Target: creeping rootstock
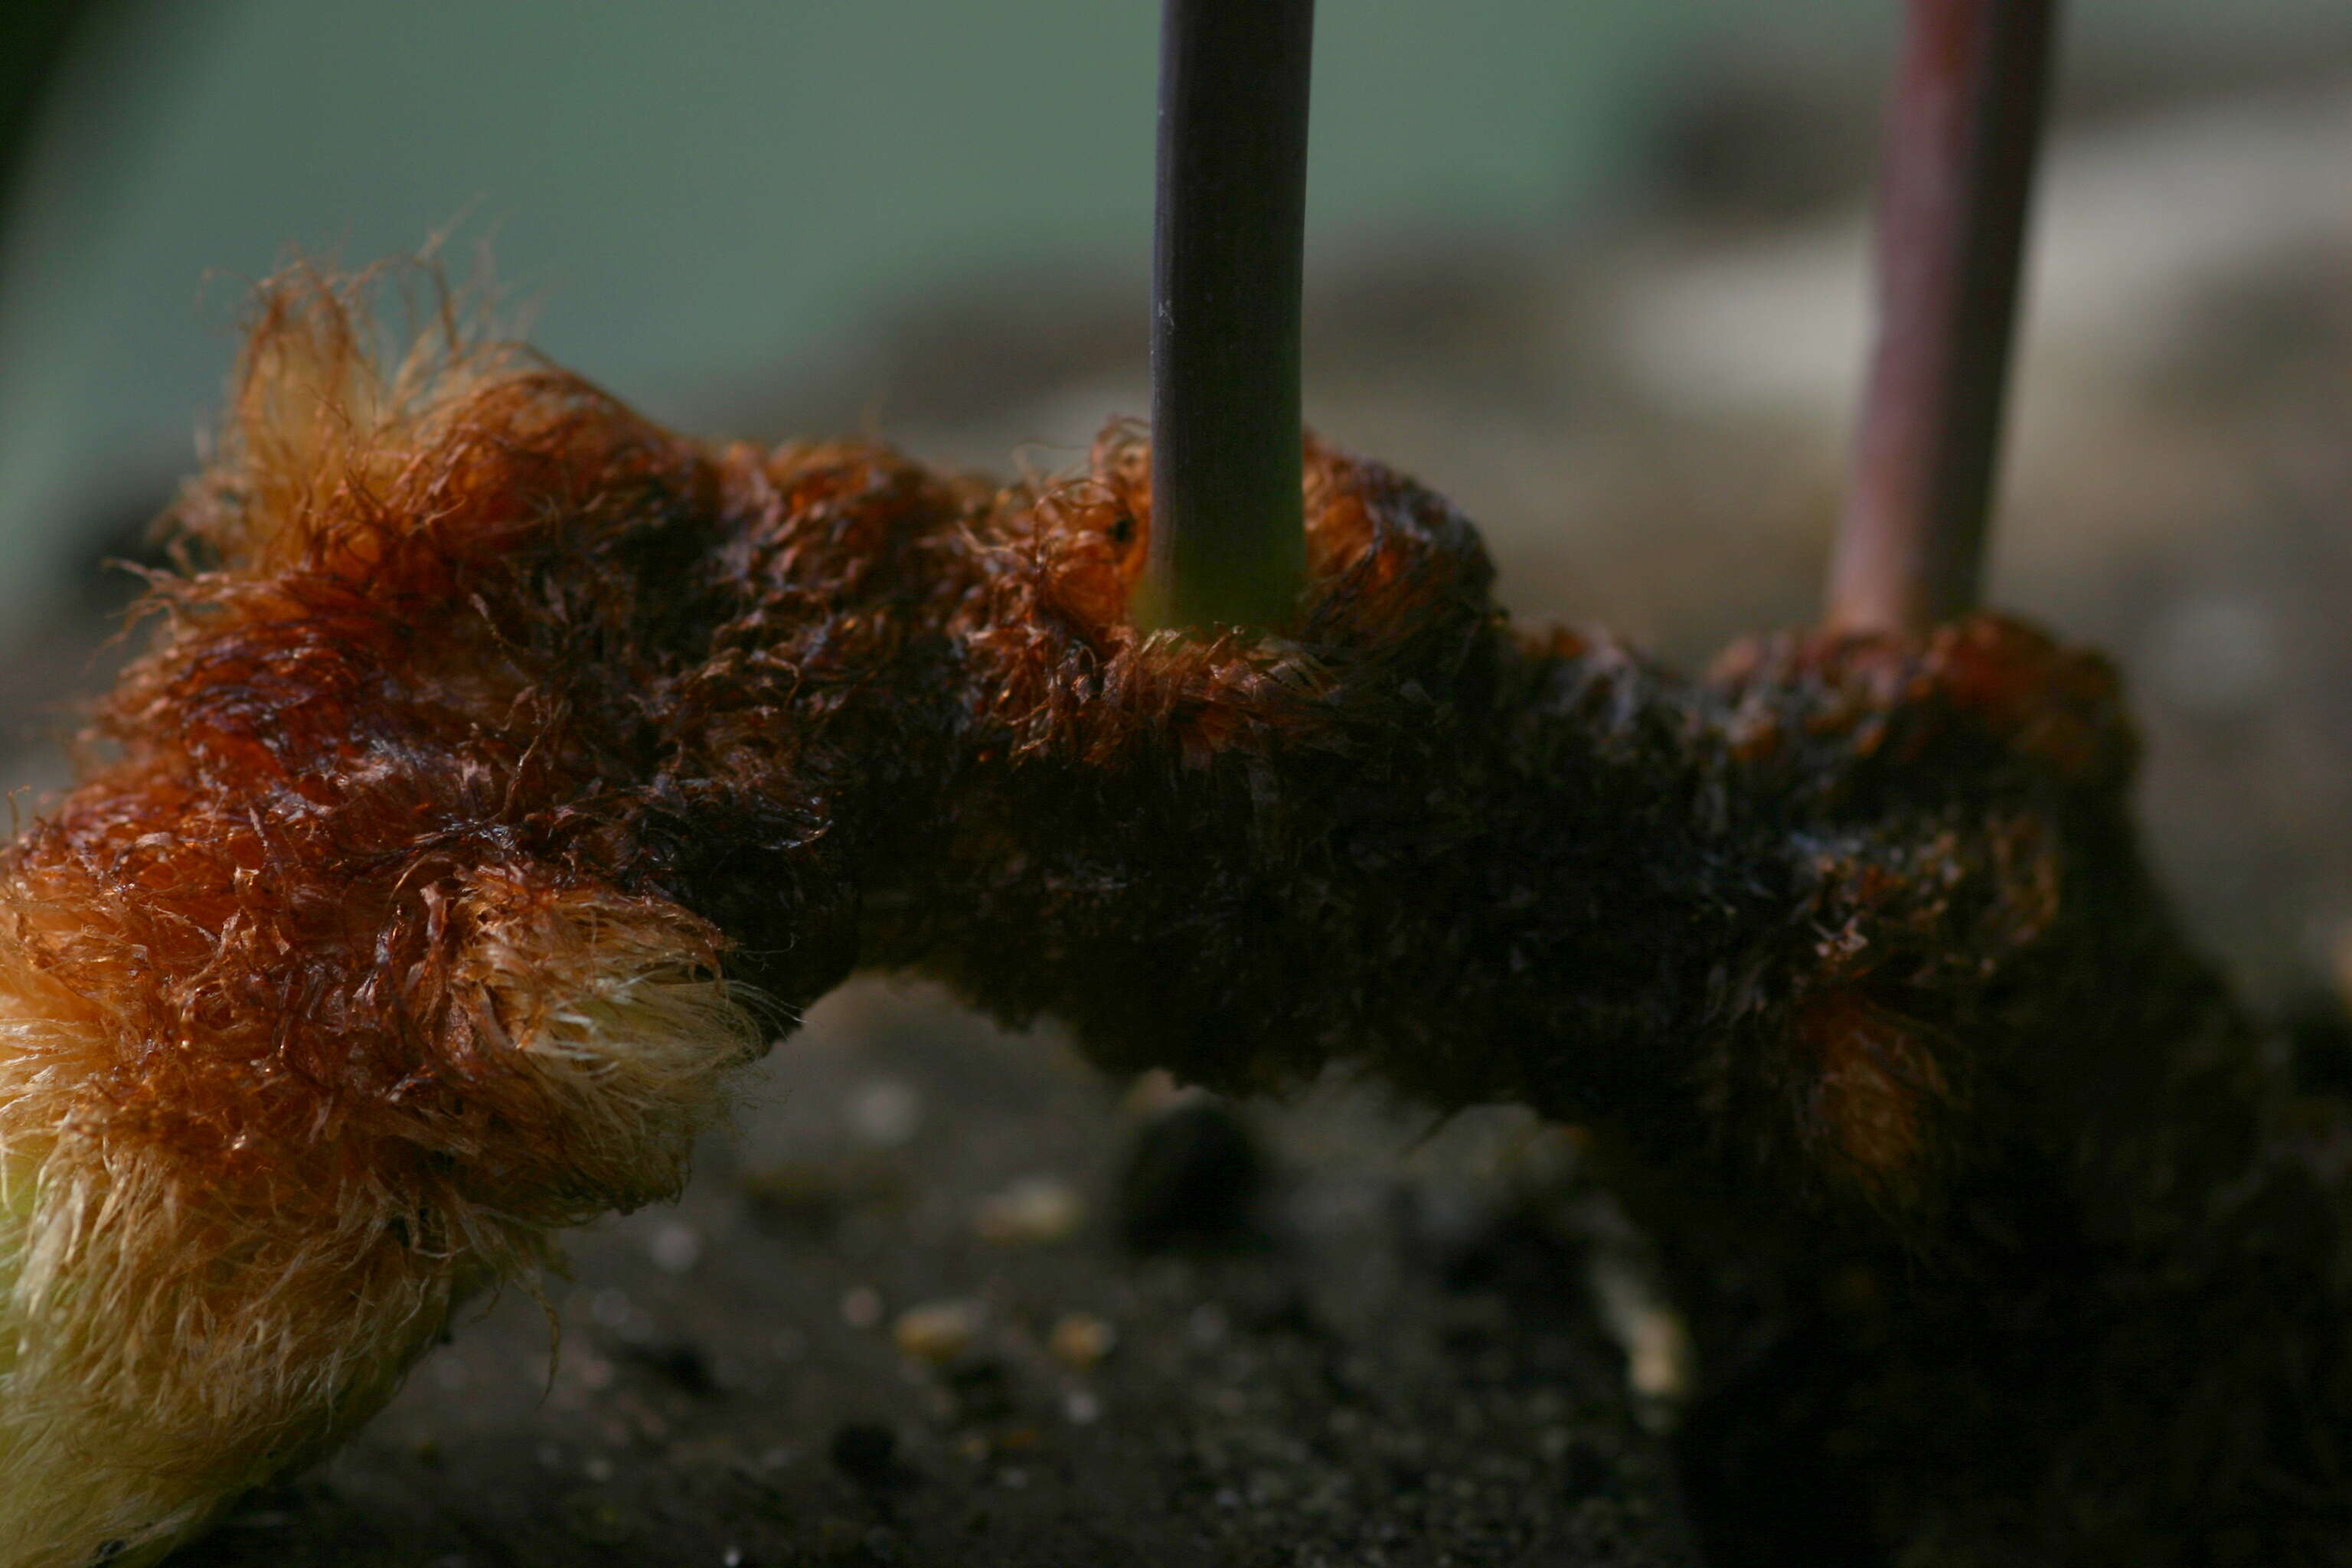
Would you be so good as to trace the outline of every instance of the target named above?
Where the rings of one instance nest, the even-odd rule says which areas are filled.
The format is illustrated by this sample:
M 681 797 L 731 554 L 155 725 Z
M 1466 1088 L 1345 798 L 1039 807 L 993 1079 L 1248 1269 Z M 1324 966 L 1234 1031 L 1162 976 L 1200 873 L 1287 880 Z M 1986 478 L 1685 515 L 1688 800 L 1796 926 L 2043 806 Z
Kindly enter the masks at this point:
M 521 352 L 454 340 L 388 367 L 339 287 L 298 275 L 264 295 L 220 461 L 178 508 L 187 567 L 155 585 L 156 640 L 99 712 L 84 780 L 23 835 L 0 880 L 0 1565 L 47 1568 L 168 1550 L 240 1489 L 315 1454 L 376 1408 L 466 1293 L 536 1270 L 557 1227 L 671 1194 L 731 1076 L 853 968 L 922 972 L 1002 1019 L 1061 1018 L 1107 1068 L 1158 1067 L 1230 1091 L 1275 1089 L 1349 1059 L 1441 1106 L 1510 1099 L 1593 1127 L 1624 1194 L 1657 1228 L 1700 1336 L 1705 1392 L 1684 1440 L 1693 1490 L 1764 1554 L 1792 1478 L 1834 1493 L 1852 1559 L 1914 1563 L 2320 1561 L 2352 1524 L 2344 1108 L 2294 1093 L 2272 1053 L 2175 932 L 2140 861 L 2125 802 L 2135 747 L 2107 666 L 2011 621 L 1979 616 L 1919 638 L 1803 633 L 1748 642 L 1689 681 L 1600 634 L 1515 629 L 1495 609 L 1476 531 L 1444 502 L 1381 467 L 1308 447 L 1308 585 L 1293 618 L 1270 637 L 1140 635 L 1128 613 L 1150 541 L 1148 451 L 1114 432 L 1079 479 L 1030 489 L 937 475 L 876 446 L 719 447 L 681 439 Z

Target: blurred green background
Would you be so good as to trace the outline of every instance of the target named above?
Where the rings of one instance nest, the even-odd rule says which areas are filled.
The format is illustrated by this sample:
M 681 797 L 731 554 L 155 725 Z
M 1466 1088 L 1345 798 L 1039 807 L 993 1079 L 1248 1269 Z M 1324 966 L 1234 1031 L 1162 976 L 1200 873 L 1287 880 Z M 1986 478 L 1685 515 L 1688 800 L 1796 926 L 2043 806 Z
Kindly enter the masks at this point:
M 120 0 L 89 7 L 15 0 L 9 77 L 24 87 L 56 18 L 85 11 L 26 121 L 0 240 L 0 616 L 15 612 L 71 557 L 66 541 L 91 512 L 146 503 L 156 476 L 187 464 L 234 348 L 231 327 L 246 285 L 295 251 L 359 262 L 406 252 L 446 230 L 461 272 L 484 237 L 541 346 L 667 419 L 699 424 L 733 413 L 729 389 L 849 355 L 875 319 L 979 277 L 1107 278 L 1131 290 L 1139 340 L 1148 243 L 1157 5 L 1146 0 Z M 1891 37 L 1892 0 L 1324 0 L 1315 89 L 1310 267 L 1322 273 L 1400 234 L 1553 229 L 1607 211 L 1698 63 L 1767 54 L 1874 80 Z M 2140 53 L 2287 52 L 2352 31 L 2344 0 L 2091 0 L 2072 8 L 2069 63 Z M 860 401 L 887 428 L 896 387 L 874 384 Z

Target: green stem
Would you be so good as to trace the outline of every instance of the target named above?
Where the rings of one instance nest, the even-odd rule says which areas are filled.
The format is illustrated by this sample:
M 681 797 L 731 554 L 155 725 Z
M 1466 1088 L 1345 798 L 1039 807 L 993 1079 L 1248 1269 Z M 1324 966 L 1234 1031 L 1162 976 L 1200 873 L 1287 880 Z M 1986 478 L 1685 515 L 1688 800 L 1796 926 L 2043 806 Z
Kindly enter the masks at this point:
M 1312 0 L 1167 0 L 1163 13 L 1152 334 L 1152 516 L 1149 563 L 1135 610 L 1146 628 L 1275 627 L 1291 619 L 1304 579 L 1300 318 Z

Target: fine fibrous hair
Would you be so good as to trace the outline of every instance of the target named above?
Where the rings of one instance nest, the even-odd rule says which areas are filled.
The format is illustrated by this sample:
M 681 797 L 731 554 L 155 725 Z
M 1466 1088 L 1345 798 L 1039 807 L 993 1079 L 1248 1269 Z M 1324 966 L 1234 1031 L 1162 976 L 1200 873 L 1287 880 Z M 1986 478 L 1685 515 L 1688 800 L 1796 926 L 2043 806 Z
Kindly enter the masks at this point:
M 551 1228 L 673 1192 L 727 1068 L 757 1054 L 767 1030 L 721 966 L 721 933 L 672 901 L 530 837 L 530 822 L 595 792 L 596 754 L 574 750 L 565 693 L 549 686 L 551 641 L 511 632 L 566 607 L 533 598 L 565 554 L 593 574 L 646 531 L 638 508 L 700 461 L 571 379 L 513 352 L 447 337 L 386 370 L 337 285 L 299 273 L 262 298 L 218 466 L 190 490 L 177 514 L 194 571 L 156 584 L 163 634 L 100 712 L 95 739 L 114 754 L 13 848 L 0 906 L 0 1563 L 79 1563 L 100 1550 L 168 1546 L 228 1498 L 371 1413 L 469 1289 L 534 1269 Z M 552 643 L 606 637 L 581 620 Z
M 1380 466 L 1307 445 L 1308 590 L 1275 635 L 1143 636 L 1128 615 L 1150 528 L 1148 450 L 1115 427 L 1076 479 L 1010 489 L 932 473 L 876 445 L 706 446 L 659 429 L 583 381 L 442 316 L 419 352 L 387 355 L 346 283 L 297 269 L 262 291 L 217 459 L 175 510 L 182 569 L 154 582 L 155 642 L 96 715 L 83 781 L 23 835 L 0 870 L 0 1568 L 160 1554 L 242 1489 L 318 1451 L 375 1408 L 468 1291 L 535 1274 L 557 1227 L 673 1194 L 733 1071 L 856 966 L 928 973 L 1000 1018 L 1060 1017 L 1098 1061 L 1249 1091 L 1349 1058 L 1441 1105 L 1507 1098 L 1594 1125 L 1630 1199 L 1662 1226 L 1717 1380 L 1689 1426 L 1693 1490 L 1749 1507 L 1792 1454 L 1835 1452 L 1862 1561 L 2221 1561 L 2190 1549 L 2234 1529 L 2280 1560 L 2326 1539 L 2347 1498 L 2294 1413 L 2344 1423 L 2342 1114 L 2292 1096 L 2221 987 L 2179 942 L 2140 865 L 2124 803 L 2135 748 L 2105 663 L 1990 616 L 1914 638 L 1809 633 L 1748 642 L 1692 683 L 1597 633 L 1515 631 L 1496 610 L 1476 531 L 1442 500 Z

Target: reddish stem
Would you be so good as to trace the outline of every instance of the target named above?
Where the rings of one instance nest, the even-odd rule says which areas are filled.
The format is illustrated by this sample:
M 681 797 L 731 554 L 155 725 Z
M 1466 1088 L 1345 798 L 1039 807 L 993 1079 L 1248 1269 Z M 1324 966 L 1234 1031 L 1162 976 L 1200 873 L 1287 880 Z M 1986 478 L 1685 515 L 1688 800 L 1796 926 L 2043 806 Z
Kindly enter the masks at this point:
M 1979 596 L 1987 518 L 1993 489 L 2032 173 L 2043 108 L 2056 0 L 1910 0 L 1903 60 L 1891 114 L 1878 227 L 1879 331 L 1860 427 L 1854 476 L 1831 570 L 1828 616 L 1833 624 L 1864 629 L 1923 629 L 1970 609 Z

